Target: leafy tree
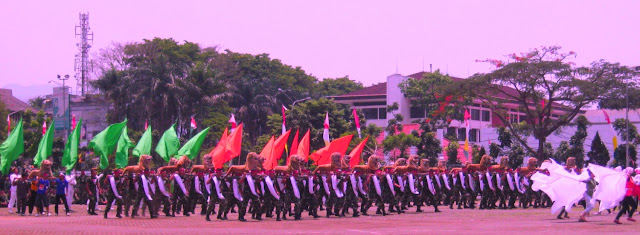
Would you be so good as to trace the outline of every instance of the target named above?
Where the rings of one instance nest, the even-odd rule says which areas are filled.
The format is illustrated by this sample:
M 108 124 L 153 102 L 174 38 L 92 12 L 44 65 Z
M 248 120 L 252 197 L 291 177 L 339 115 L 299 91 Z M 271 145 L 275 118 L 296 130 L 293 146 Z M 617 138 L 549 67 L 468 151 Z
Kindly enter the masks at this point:
M 500 127 L 496 130 L 498 130 L 498 141 L 500 141 L 500 147 L 502 148 L 511 146 L 512 142 L 511 137 L 511 131 L 508 129 L 504 127 Z
M 392 114 L 392 118 L 388 118 L 388 124 L 385 130 L 389 136 L 395 135 L 403 130 L 403 126 L 401 123 L 404 119 L 404 117 L 399 113 L 394 113 L 399 110 L 399 106 L 397 102 L 395 102 L 391 105 L 388 105 L 386 109 L 387 109 L 387 113 Z
M 559 163 L 567 162 L 566 161 L 567 157 L 571 157 L 570 153 L 571 147 L 567 141 L 561 141 L 555 152 L 554 157 L 555 160 Z
M 391 135 L 386 138 L 385 139 L 382 144 L 384 147 L 384 152 L 388 152 L 392 151 L 396 149 L 399 151 L 400 155 L 396 157 L 394 151 L 394 156 L 392 156 L 392 159 L 402 158 L 406 158 L 406 151 L 409 147 L 417 145 L 421 140 L 413 135 L 408 135 L 404 133 L 400 133 L 396 135 Z
M 563 53 L 557 45 L 533 50 L 519 55 L 513 54 L 509 56 L 510 62 L 495 60 L 484 60 L 495 65 L 497 69 L 488 74 L 476 74 L 469 78 L 456 82 L 448 87 L 447 94 L 458 95 L 466 95 L 482 102 L 483 106 L 491 108 L 494 116 L 510 130 L 513 138 L 523 146 L 527 151 L 532 153 L 538 158 L 542 158 L 547 137 L 555 132 L 560 128 L 569 124 L 580 112 L 583 108 L 606 97 L 620 85 L 624 76 L 616 71 L 627 68 L 616 63 L 610 63 L 602 60 L 594 62 L 589 66 L 583 67 L 577 67 L 567 59 L 576 56 L 574 52 Z M 511 115 L 514 109 L 526 117 L 526 122 L 517 126 L 512 124 Z M 521 133 L 529 133 L 538 140 L 538 146 L 532 146 Z M 505 102 L 518 107 L 513 108 L 505 108 Z M 551 115 L 561 114 L 556 118 Z
M 629 138 L 627 141 L 627 132 L 626 119 L 622 118 L 618 118 L 612 123 L 613 127 L 616 132 L 617 136 L 619 136 L 620 137 L 622 141 L 629 142 L 636 142 L 638 139 L 638 133 L 637 128 L 633 123 L 629 122 Z
M 607 149 L 600 136 L 598 132 L 596 132 L 596 134 L 592 142 L 591 146 L 591 150 L 588 154 L 590 161 L 591 162 L 601 166 L 606 166 L 610 159 L 609 151 Z
M 539 162 L 541 162 L 550 158 L 554 156 L 554 151 L 553 147 L 551 143 L 547 142 L 544 146 L 545 146 L 544 151 L 543 159 L 539 159 L 538 158 Z
M 28 100 L 29 105 L 37 110 L 41 110 L 45 108 L 44 101 L 47 99 L 43 96 L 37 96 L 39 97 L 35 97 Z
M 589 122 L 585 116 L 581 115 L 575 119 L 576 128 L 577 128 L 575 133 L 570 139 L 569 143 L 571 147 L 570 150 L 569 155 L 576 158 L 576 166 L 581 169 L 584 164 L 584 157 L 585 153 L 584 146 L 584 142 L 587 136 L 587 129 Z
M 355 127 L 351 128 L 349 121 L 353 119 L 351 110 L 349 110 L 347 105 L 337 103 L 332 100 L 324 98 L 319 98 L 298 103 L 287 112 L 287 128 L 294 130 L 299 129 L 302 134 L 311 129 L 310 138 L 311 136 L 311 149 L 316 150 L 326 146 L 322 137 L 324 126 L 325 115 L 328 111 L 330 125 L 329 132 L 332 140 L 341 136 L 345 133 L 355 130 Z M 280 114 L 275 114 L 269 117 L 270 120 L 263 131 L 269 135 L 281 133 L 281 128 L 282 118 Z
M 520 144 L 516 143 L 513 143 L 508 153 L 509 160 L 509 164 L 511 168 L 515 168 L 519 167 L 523 164 L 524 158 L 525 153 L 523 148 Z
M 420 122 L 420 127 L 419 131 L 413 130 L 412 134 L 420 139 L 420 143 L 416 144 L 417 149 L 417 153 L 420 157 L 422 159 L 426 158 L 429 159 L 430 166 L 436 166 L 438 159 L 438 154 L 442 153 L 442 148 L 439 140 L 436 133 L 431 129 L 431 125 L 426 122 Z
M 358 90 L 362 89 L 363 87 L 362 83 L 352 80 L 347 76 L 340 78 L 326 78 L 318 82 L 315 88 L 316 92 L 313 95 L 318 97 L 322 96 L 335 96 L 344 94 Z
M 460 163 L 458 160 L 458 150 L 460 147 L 460 145 L 457 140 L 451 140 L 445 149 L 446 152 L 447 150 L 447 164 L 452 165 L 458 164 Z
M 614 151 L 614 158 L 613 167 L 622 166 L 623 168 L 626 167 L 626 148 L 627 144 L 620 144 Z M 631 144 L 629 146 L 629 157 L 630 163 L 629 165 L 633 167 L 636 165 L 634 164 L 637 159 L 637 153 L 636 146 Z
M 496 159 L 498 158 L 502 150 L 501 150 L 500 146 L 496 143 L 491 143 L 491 145 L 489 147 L 489 155 Z

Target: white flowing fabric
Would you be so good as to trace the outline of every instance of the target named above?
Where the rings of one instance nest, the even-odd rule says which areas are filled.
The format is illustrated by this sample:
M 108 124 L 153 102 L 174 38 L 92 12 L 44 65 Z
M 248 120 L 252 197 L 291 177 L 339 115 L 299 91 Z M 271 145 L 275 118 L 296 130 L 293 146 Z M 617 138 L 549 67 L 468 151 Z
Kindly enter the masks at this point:
M 280 200 L 280 197 L 276 191 L 274 187 L 274 183 L 270 177 L 268 176 L 266 176 L 265 179 L 265 181 L 269 190 L 269 191 L 272 195 L 274 197 L 278 200 Z M 263 191 L 264 193 L 264 190 Z
M 515 185 L 518 191 L 523 194 L 525 193 L 525 190 L 520 186 L 522 186 L 520 178 L 518 173 L 516 172 L 514 175 L 515 181 Z
M 337 176 L 335 175 L 331 175 L 332 184 L 332 188 L 333 188 L 335 193 L 338 198 L 342 198 L 344 196 L 343 192 L 344 194 L 343 190 L 338 187 L 338 183 Z
M 314 194 L 314 189 L 315 185 L 313 183 L 313 176 L 309 176 L 308 179 L 308 190 L 310 194 Z
M 513 191 L 515 188 L 514 189 L 513 179 L 510 173 L 507 172 L 506 175 L 508 184 L 511 190 Z
M 183 181 L 179 174 L 174 174 L 174 178 L 178 184 L 184 195 L 187 195 L 188 193 L 186 189 Z
M 222 193 L 220 185 L 220 181 L 218 180 L 216 176 L 213 176 L 212 180 L 213 180 L 215 188 L 216 188 L 216 192 L 219 199 L 224 200 L 225 198 Z
M 437 188 L 442 189 L 442 186 L 440 181 L 440 177 L 436 174 L 434 176 L 435 180 L 439 187 Z
M 167 197 L 171 196 L 170 195 L 167 191 L 165 187 L 164 181 L 161 176 L 156 176 L 157 178 L 158 185 L 160 190 L 163 194 L 164 195 Z
M 146 175 L 141 175 L 142 183 L 143 183 L 143 187 L 145 194 L 146 195 L 148 200 L 152 200 L 152 199 L 149 192 L 149 182 L 145 176 Z
M 374 175 L 372 178 L 373 179 L 374 185 L 376 192 L 379 196 L 382 196 L 381 193 L 382 190 L 381 189 L 380 181 L 379 181 L 378 177 Z
M 255 182 L 251 175 L 249 174 L 247 174 L 246 177 L 248 186 L 249 186 L 251 193 L 255 195 L 255 196 L 259 196 L 255 188 Z
M 537 172 L 530 178 L 535 182 L 531 187 L 535 190 L 539 189 L 546 193 L 554 203 L 551 209 L 551 213 L 555 214 L 563 208 L 568 212 L 570 212 L 574 204 L 581 200 L 586 190 L 586 184 L 580 181 L 584 180 L 584 174 L 580 175 L 580 176 L 567 172 L 563 167 L 552 160 L 552 162 L 545 162 L 541 165 L 541 169 L 546 169 L 550 172 L 550 176 Z
M 601 200 L 599 211 L 610 209 L 618 205 L 619 203 L 624 197 L 626 193 L 625 187 L 626 185 L 626 174 L 620 171 L 618 171 L 608 168 L 593 164 L 589 164 L 588 169 L 595 175 L 595 180 L 600 184 L 595 188 L 592 199 L 592 204 L 596 200 Z
M 238 181 L 237 179 L 233 179 L 232 182 L 233 186 L 233 190 L 234 196 L 237 200 L 242 201 L 243 201 L 242 195 L 239 188 Z
M 448 177 L 447 179 L 447 174 L 445 173 L 446 174 L 442 174 L 443 179 L 445 186 L 448 190 L 451 190 L 451 188 L 449 184 Z
M 122 195 L 121 197 L 117 189 L 115 179 L 113 176 L 110 176 L 109 179 L 111 188 L 117 198 L 122 199 Z
M 402 180 L 402 176 L 397 176 L 398 183 L 400 186 L 400 191 L 402 192 L 406 191 L 404 190 L 405 188 L 405 183 L 403 179 Z
M 388 185 L 393 195 L 395 196 L 396 193 L 395 192 L 393 181 L 390 175 L 388 174 L 386 174 L 386 177 Z
M 487 185 L 488 184 L 490 189 L 493 191 L 495 191 L 495 188 L 493 184 L 491 174 L 488 172 L 486 172 L 487 181 Z
M 211 194 L 211 186 L 210 179 L 211 179 L 209 174 L 205 174 L 207 175 L 204 175 L 205 184 L 205 188 L 208 194 Z
M 200 186 L 200 181 L 198 176 L 197 175 L 194 179 L 194 184 L 196 185 L 194 185 L 196 193 L 200 194 L 201 196 L 202 194 L 202 192 Z
M 355 175 L 351 174 L 349 176 L 351 185 L 352 187 L 352 189 L 354 193 L 354 195 L 358 196 L 358 185 L 356 180 Z
M 475 185 L 473 180 L 473 176 L 470 175 L 468 176 L 470 188 L 473 191 L 478 191 L 475 189 Z
M 327 196 L 330 196 L 330 190 L 328 185 L 326 176 L 323 175 L 321 178 L 325 192 Z
M 431 195 L 436 195 L 436 191 L 430 176 L 428 175 L 424 176 L 427 178 L 427 183 L 429 191 L 433 194 Z
M 459 177 L 459 179 L 461 183 L 463 189 L 466 189 L 465 177 L 463 172 L 459 172 L 460 179 Z
M 409 188 L 411 192 L 412 193 L 417 195 L 418 194 L 420 193 L 416 190 L 415 184 L 415 181 L 413 175 L 414 174 L 408 174 L 408 180 Z
M 362 178 L 360 177 L 356 178 L 358 179 L 358 188 L 361 194 L 362 193 L 363 195 L 367 195 L 366 191 L 363 189 L 363 185 Z
M 289 179 L 292 186 L 293 191 L 296 198 L 300 199 L 300 192 L 298 187 L 297 182 L 294 176 L 290 176 L 290 178 Z
M 502 192 L 503 188 L 501 180 L 500 173 L 498 173 L 497 175 L 496 173 L 496 178 L 497 188 L 501 190 Z

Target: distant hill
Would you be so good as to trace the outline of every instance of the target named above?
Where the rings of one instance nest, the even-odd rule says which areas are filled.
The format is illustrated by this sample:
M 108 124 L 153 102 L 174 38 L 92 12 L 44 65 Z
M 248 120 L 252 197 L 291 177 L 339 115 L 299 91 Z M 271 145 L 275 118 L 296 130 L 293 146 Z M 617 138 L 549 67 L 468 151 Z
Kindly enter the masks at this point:
M 54 86 L 59 86 L 56 84 L 35 84 L 26 86 L 22 85 L 14 84 L 8 84 L 2 87 L 3 88 L 12 89 L 13 96 L 19 99 L 24 102 L 28 102 L 28 100 L 35 97 L 47 95 L 52 94 Z

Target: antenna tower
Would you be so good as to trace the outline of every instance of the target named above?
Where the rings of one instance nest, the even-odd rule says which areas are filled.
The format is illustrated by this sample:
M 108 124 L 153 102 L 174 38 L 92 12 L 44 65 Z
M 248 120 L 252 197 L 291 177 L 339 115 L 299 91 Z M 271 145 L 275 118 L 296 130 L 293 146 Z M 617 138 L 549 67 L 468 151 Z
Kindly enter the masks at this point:
M 89 55 L 89 51 L 92 45 L 93 39 L 93 33 L 89 25 L 89 13 L 79 13 L 79 25 L 75 25 L 75 35 L 77 39 L 79 35 L 79 42 L 75 44 L 78 48 L 78 54 L 75 55 L 75 59 L 74 70 L 76 72 L 75 77 L 77 81 L 77 85 L 82 89 L 77 89 L 76 90 L 81 90 L 81 95 L 84 96 L 87 91 L 87 85 L 89 78 L 90 66 Z

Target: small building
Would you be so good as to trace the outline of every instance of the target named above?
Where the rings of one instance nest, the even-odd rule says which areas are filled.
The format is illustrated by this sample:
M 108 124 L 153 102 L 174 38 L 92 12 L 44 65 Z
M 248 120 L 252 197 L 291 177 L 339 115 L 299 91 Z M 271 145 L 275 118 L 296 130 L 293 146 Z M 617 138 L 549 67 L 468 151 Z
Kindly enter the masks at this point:
M 12 91 L 13 90 L 9 89 L 0 88 L 0 101 L 4 103 L 9 111 L 10 113 L 9 115 L 11 120 L 15 121 L 19 120 L 21 116 L 21 112 L 23 112 L 27 110 L 27 109 L 36 110 L 28 104 L 20 100 L 12 95 Z
M 86 141 L 92 139 L 96 134 L 105 129 L 108 125 L 106 117 L 111 106 L 101 95 L 89 94 L 82 96 L 69 94 L 68 90 L 61 87 L 55 87 L 52 94 L 46 96 L 45 105 L 45 112 L 52 114 L 56 122 L 55 131 L 55 136 L 62 136 L 66 139 L 70 132 L 74 115 L 77 122 L 82 119 L 81 141 L 81 146 L 86 146 Z

